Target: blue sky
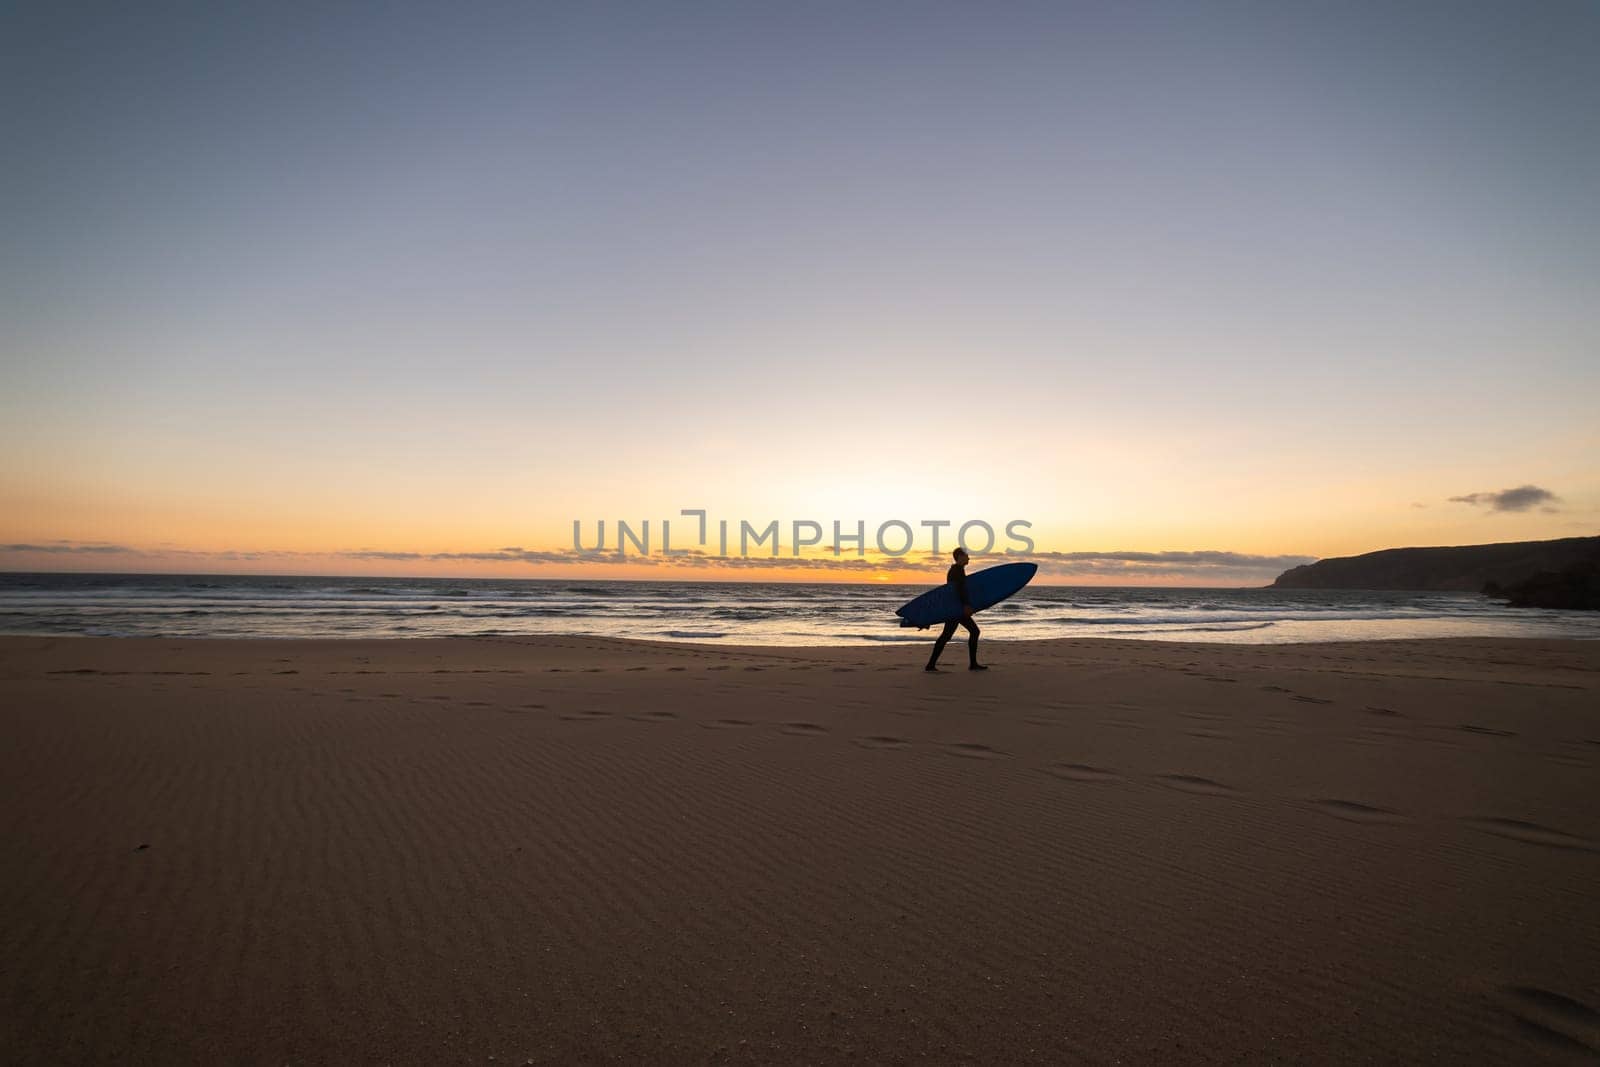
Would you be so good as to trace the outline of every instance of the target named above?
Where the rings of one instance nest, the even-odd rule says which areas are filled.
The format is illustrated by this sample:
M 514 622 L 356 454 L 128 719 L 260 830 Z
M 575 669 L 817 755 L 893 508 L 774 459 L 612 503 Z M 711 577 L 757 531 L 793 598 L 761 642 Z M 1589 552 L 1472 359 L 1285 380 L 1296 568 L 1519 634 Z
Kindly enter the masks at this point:
M 9 164 L 0 180 L 0 310 L 5 326 L 0 538 L 180 545 L 185 551 L 427 549 L 556 544 L 577 515 L 648 515 L 703 504 L 756 518 L 892 512 L 1033 517 L 1051 550 L 1202 550 L 1329 555 L 1384 546 L 1592 533 L 1600 516 L 1593 413 L 1600 389 L 1600 9 L 1592 4 L 521 5 L 21 6 L 8 13 L 0 73 Z M 1512 514 L 1450 501 L 1530 483 L 1558 503 Z

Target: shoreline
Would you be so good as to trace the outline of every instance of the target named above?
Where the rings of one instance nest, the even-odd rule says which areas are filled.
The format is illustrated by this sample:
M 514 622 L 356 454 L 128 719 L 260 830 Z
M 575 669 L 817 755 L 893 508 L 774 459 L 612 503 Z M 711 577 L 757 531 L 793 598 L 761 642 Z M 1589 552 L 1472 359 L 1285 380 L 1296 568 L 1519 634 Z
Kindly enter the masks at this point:
M 599 642 L 619 648 L 686 648 L 765 653 L 803 653 L 809 650 L 830 653 L 891 653 L 910 645 L 932 643 L 938 631 L 930 628 L 914 637 L 849 644 L 769 644 L 690 638 L 628 637 L 583 633 L 527 633 L 383 636 L 237 636 L 62 634 L 0 633 L 0 656 L 15 643 L 79 642 L 85 645 L 102 642 L 117 645 L 139 643 L 249 646 L 257 643 L 278 648 L 288 644 L 351 646 L 360 644 L 416 646 L 431 643 L 508 643 L 535 647 L 572 642 Z M 1600 645 L 1600 638 L 1455 635 L 1253 642 L 1125 637 L 1092 637 L 1078 636 L 1009 638 L 983 630 L 982 645 L 1037 652 L 1083 646 L 1171 648 L 1200 652 L 1234 649 L 1323 649 L 1336 646 L 1380 647 L 1404 645 L 1495 645 L 1567 647 L 1576 650 Z M 964 643 L 964 631 L 958 630 L 950 646 Z
M 925 648 L 738 646 L 564 636 L 560 638 L 267 639 L 0 637 L 1 950 L 6 954 L 0 1041 L 18 1061 L 682 1062 L 1307 1060 L 1323 1062 L 1436 1059 L 1565 1062 L 1600 1050 L 1599 942 L 1600 814 L 1600 642 L 1465 638 L 1255 645 L 1079 638 L 994 643 L 987 674 L 970 674 L 953 645 L 938 676 L 921 672 Z
M 909 592 L 872 584 L 850 586 L 792 583 L 782 589 L 763 583 L 493 581 L 433 582 L 404 580 L 306 579 L 93 577 L 77 583 L 58 576 L 27 580 L 0 591 L 0 631 L 31 636 L 354 638 L 605 636 L 715 644 L 839 648 L 916 644 L 938 633 L 901 627 L 895 615 Z M 1472 594 L 1368 591 L 1287 592 L 1265 589 L 1059 587 L 1033 585 L 978 616 L 986 639 L 996 641 L 1109 638 L 1227 644 L 1286 644 L 1448 637 L 1600 638 L 1600 613 L 1517 610 Z

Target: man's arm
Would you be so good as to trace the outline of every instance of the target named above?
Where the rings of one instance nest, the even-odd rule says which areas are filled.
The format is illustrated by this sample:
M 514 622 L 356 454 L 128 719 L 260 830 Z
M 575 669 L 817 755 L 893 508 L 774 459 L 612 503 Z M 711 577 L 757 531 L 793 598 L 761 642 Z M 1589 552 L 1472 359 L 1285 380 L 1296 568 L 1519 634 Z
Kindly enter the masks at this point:
M 964 568 L 956 567 L 951 570 L 949 577 L 951 584 L 955 587 L 955 591 L 959 601 L 966 613 L 970 613 L 971 607 Z

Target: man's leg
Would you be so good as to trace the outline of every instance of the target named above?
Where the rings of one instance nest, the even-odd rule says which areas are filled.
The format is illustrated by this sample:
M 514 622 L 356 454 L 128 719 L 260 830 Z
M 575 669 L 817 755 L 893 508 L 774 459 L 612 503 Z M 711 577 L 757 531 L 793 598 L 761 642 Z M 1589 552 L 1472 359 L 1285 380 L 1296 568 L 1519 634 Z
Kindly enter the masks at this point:
M 968 644 L 969 648 L 969 667 L 978 668 L 977 652 L 980 629 L 971 617 L 964 617 L 959 621 L 969 632 Z
M 955 631 L 957 625 L 957 621 L 951 621 L 944 624 L 943 630 L 937 639 L 927 665 L 925 669 L 930 670 L 936 669 L 937 662 L 943 650 Z

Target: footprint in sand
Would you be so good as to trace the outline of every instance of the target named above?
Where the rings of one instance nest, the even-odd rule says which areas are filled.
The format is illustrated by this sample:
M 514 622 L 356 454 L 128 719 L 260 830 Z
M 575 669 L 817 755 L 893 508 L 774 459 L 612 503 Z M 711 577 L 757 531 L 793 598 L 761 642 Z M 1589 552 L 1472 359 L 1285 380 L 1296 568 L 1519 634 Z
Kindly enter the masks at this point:
M 1311 806 L 1324 814 L 1347 821 L 1370 824 L 1396 824 L 1406 821 L 1401 813 L 1381 807 L 1346 800 L 1327 798 L 1319 798 L 1310 801 Z
M 706 729 L 736 729 L 749 727 L 754 724 L 746 720 L 730 719 L 718 719 L 716 720 L 703 721 L 698 724 Z
M 1458 726 L 1458 730 L 1489 736 L 1507 738 L 1517 736 L 1515 732 L 1464 723 Z
M 1494 817 L 1472 817 L 1462 820 L 1469 826 L 1480 831 L 1524 843 L 1539 845 L 1552 848 L 1592 852 L 1597 850 L 1594 843 L 1584 838 L 1523 820 Z
M 1168 787 L 1181 791 L 1200 795 L 1219 796 L 1235 796 L 1235 790 L 1224 784 L 1204 777 L 1180 774 L 1158 775 L 1157 780 Z
M 905 748 L 909 744 L 906 740 L 896 737 L 881 735 L 872 735 L 855 738 L 855 743 L 862 747 L 872 749 L 898 749 Z
M 781 732 L 794 735 L 811 736 L 819 735 L 827 732 L 826 728 L 818 724 L 807 722 L 785 722 L 780 726 Z
M 665 722 L 677 719 L 676 713 L 665 711 L 647 711 L 627 717 L 635 721 L 658 722 Z
M 1592 1058 L 1600 1051 L 1595 1044 L 1600 1041 L 1600 1013 L 1579 1001 L 1543 988 L 1528 986 L 1510 986 L 1501 991 L 1505 1009 L 1525 1033 L 1554 1048 Z
M 1120 776 L 1112 771 L 1083 764 L 1065 763 L 1058 763 L 1042 768 L 1043 772 L 1057 778 L 1080 782 L 1106 782 L 1120 780 Z
M 1300 694 L 1294 694 L 1293 699 L 1300 702 L 1322 705 L 1332 704 L 1333 700 Z
M 604 719 L 610 717 L 610 713 L 598 710 L 585 710 L 577 712 L 562 714 L 558 716 L 562 721 L 584 721 Z
M 965 758 L 980 759 L 999 759 L 1008 758 L 1008 754 L 984 744 L 973 742 L 944 743 L 940 747 L 948 754 Z

